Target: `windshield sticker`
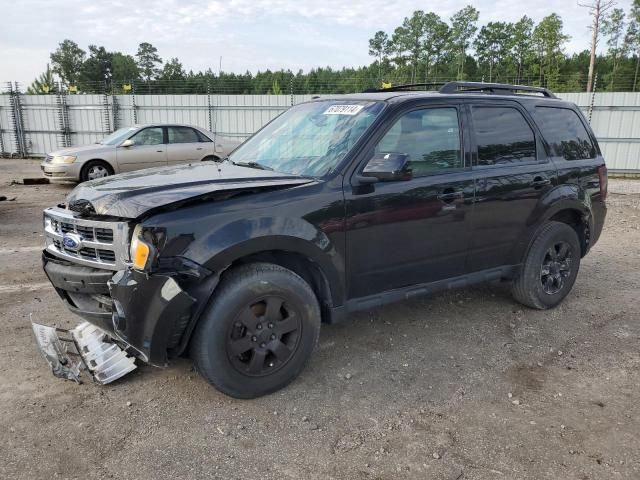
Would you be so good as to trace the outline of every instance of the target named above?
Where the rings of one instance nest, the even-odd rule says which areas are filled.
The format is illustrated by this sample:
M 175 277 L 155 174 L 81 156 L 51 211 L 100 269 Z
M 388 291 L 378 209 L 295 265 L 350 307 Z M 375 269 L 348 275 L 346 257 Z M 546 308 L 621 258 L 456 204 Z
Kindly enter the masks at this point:
M 364 105 L 332 105 L 323 113 L 326 115 L 355 115 L 361 111 Z

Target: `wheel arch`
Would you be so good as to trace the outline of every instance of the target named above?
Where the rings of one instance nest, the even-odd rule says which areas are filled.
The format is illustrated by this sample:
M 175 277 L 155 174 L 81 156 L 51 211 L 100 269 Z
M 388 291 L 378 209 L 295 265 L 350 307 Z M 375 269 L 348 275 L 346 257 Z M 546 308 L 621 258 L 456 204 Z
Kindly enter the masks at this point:
M 329 280 L 320 265 L 306 255 L 294 251 L 278 250 L 264 250 L 237 258 L 229 265 L 228 270 L 250 263 L 263 262 L 278 265 L 295 273 L 303 279 L 312 289 L 317 299 L 321 309 L 322 321 L 325 323 L 331 323 L 331 309 L 334 305 L 333 296 L 331 289 Z M 221 277 L 224 278 L 224 272 Z
M 527 222 L 527 226 L 512 250 L 511 261 L 515 264 L 520 264 L 541 227 L 550 221 L 556 221 L 567 224 L 575 230 L 580 242 L 581 250 L 581 256 L 584 257 L 590 248 L 590 239 L 593 226 L 593 217 L 591 211 L 590 198 L 576 185 L 564 185 L 552 190 L 540 200 Z
M 86 167 L 88 165 L 92 162 L 100 162 L 105 164 L 110 168 L 111 172 L 111 174 L 113 174 L 117 173 L 116 165 L 112 162 L 103 158 L 92 158 L 83 162 L 83 163 L 80 169 L 80 176 Z

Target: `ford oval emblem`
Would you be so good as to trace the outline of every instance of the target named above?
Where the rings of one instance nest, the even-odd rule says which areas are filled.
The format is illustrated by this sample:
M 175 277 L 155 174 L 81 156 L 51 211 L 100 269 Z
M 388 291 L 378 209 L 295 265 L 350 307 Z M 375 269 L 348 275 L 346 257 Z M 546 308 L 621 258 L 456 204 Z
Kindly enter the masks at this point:
M 72 250 L 76 250 L 81 246 L 82 239 L 78 234 L 68 233 L 63 235 L 62 243 L 65 249 Z

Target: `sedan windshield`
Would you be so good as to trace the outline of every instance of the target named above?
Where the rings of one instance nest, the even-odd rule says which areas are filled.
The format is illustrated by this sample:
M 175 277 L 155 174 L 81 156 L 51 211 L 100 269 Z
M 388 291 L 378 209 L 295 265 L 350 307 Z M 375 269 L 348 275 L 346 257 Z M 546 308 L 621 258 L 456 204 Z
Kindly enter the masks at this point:
M 108 136 L 102 139 L 99 143 L 103 145 L 116 145 L 120 143 L 130 136 L 130 134 L 137 130 L 137 127 L 126 127 L 118 130 L 114 132 Z
M 229 158 L 233 163 L 245 166 L 304 176 L 324 176 L 335 168 L 380 113 L 384 104 L 380 102 L 354 101 L 340 101 L 332 100 L 307 103 L 295 106 L 278 117 L 237 149 Z

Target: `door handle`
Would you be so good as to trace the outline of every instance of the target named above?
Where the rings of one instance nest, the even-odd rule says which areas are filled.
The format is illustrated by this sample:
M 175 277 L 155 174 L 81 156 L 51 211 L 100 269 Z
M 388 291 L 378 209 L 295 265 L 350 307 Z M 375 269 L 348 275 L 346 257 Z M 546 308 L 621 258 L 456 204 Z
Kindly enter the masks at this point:
M 449 203 L 459 198 L 463 198 L 464 194 L 463 190 L 458 191 L 454 191 L 450 189 L 448 189 L 437 195 L 437 199 L 442 201 L 446 203 Z
M 164 150 L 157 150 L 157 153 L 164 153 Z
M 544 186 L 549 185 L 551 182 L 549 178 L 541 176 L 536 176 L 530 184 L 530 186 L 534 187 L 535 188 L 540 188 Z
M 203 150 L 203 148 L 201 147 L 199 147 L 195 150 Z

